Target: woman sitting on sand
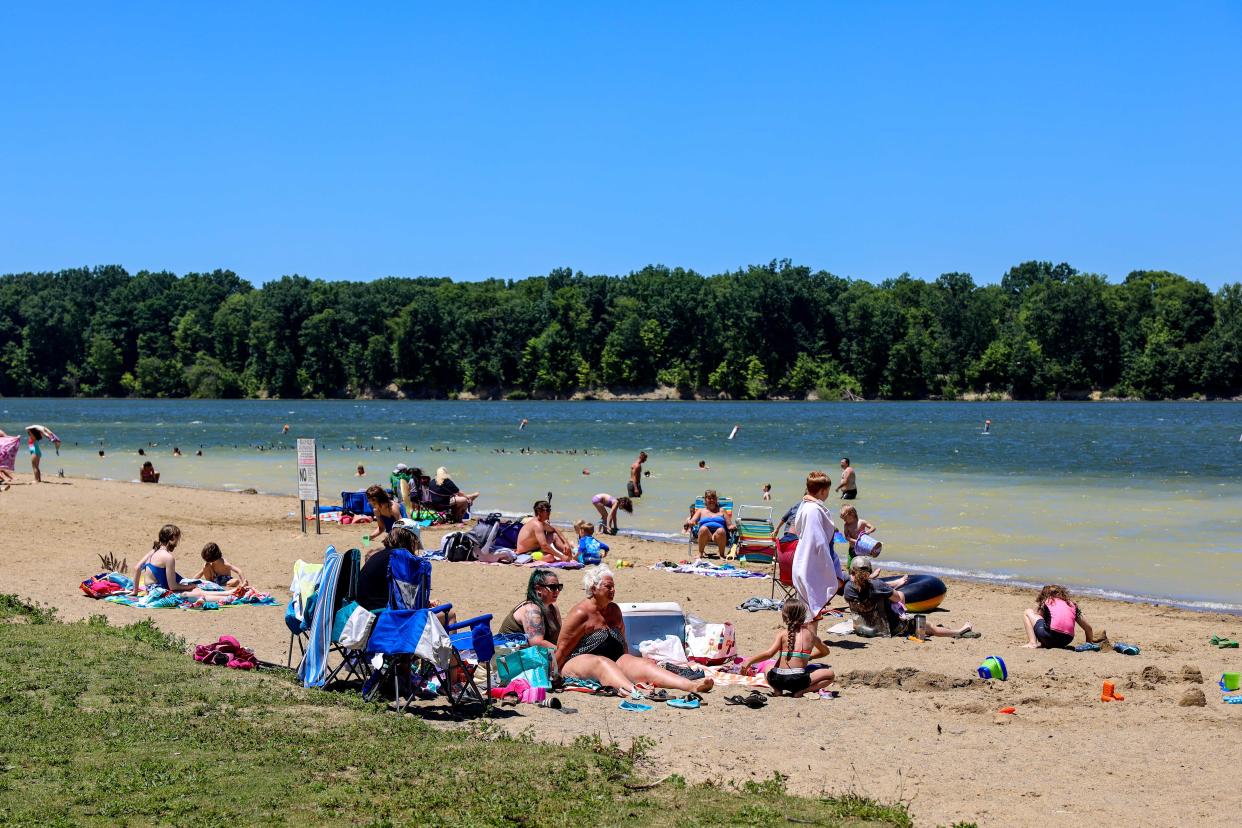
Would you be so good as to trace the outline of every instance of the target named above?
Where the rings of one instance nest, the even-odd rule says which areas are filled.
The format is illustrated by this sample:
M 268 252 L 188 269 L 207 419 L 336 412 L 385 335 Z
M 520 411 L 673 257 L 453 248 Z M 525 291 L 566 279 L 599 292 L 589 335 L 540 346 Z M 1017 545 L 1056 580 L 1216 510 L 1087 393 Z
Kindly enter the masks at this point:
M 181 531 L 176 525 L 168 524 L 161 528 L 151 550 L 136 565 L 133 578 L 134 585 L 130 593 L 136 595 L 146 591 L 143 587 L 143 580 L 147 581 L 151 587 L 159 587 L 171 592 L 190 597 L 210 597 L 210 593 L 199 590 L 191 585 L 183 584 L 181 577 L 176 572 L 176 563 L 174 552 L 181 538 Z
M 1075 625 L 1082 627 L 1087 642 L 1094 644 L 1107 642 L 1107 634 L 1102 629 L 1098 638 L 1075 602 L 1071 600 L 1069 591 L 1062 585 L 1045 585 L 1038 596 L 1035 609 L 1026 609 L 1023 618 L 1029 642 L 1022 646 L 1029 648 L 1064 648 L 1069 646 L 1074 639 Z
M 468 493 L 463 493 L 452 480 L 447 469 L 443 467 L 439 467 L 436 472 L 434 480 L 428 488 L 431 504 L 437 509 L 450 509 L 452 517 L 452 521 L 456 523 L 461 522 L 476 499 L 480 496 L 480 492 Z
M 913 616 L 905 617 L 902 611 L 906 600 L 900 590 L 907 580 L 907 575 L 889 583 L 872 577 L 872 560 L 866 556 L 857 556 L 851 563 L 851 580 L 845 585 L 844 598 L 855 616 L 855 632 L 866 637 L 885 636 L 907 636 L 915 633 L 915 621 Z M 972 631 L 972 624 L 966 623 L 956 631 L 940 625 L 928 625 L 927 631 L 931 636 L 965 638 L 979 638 L 980 634 Z
M 601 528 L 605 533 L 613 535 L 617 534 L 617 511 L 620 509 L 632 514 L 633 510 L 632 500 L 626 496 L 618 498 L 606 493 L 599 493 L 592 497 L 592 504 L 599 513 L 601 520 Z
M 154 467 L 152 461 L 149 460 L 144 462 L 140 470 L 140 480 L 144 483 L 158 483 L 160 478 L 160 473 Z
M 633 692 L 637 683 L 694 692 L 708 692 L 713 686 L 713 679 L 689 680 L 662 669 L 650 661 L 630 654 L 626 639 L 624 620 L 620 609 L 615 602 L 615 585 L 613 573 L 606 567 L 600 566 L 585 571 L 584 582 L 587 597 L 570 611 L 560 632 L 556 650 L 556 660 L 562 676 L 594 680 L 628 694 Z
M 511 611 L 501 624 L 499 632 L 509 634 L 525 634 L 528 644 L 555 650 L 557 645 L 562 626 L 562 618 L 556 603 L 563 586 L 556 572 L 550 569 L 536 569 L 529 577 L 525 600 Z

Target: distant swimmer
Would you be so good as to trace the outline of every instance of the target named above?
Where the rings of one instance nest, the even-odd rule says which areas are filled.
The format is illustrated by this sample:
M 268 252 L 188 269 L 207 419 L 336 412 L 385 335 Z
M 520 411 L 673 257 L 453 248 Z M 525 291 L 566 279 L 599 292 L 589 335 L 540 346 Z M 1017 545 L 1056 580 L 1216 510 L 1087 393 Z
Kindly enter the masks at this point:
M 848 457 L 843 457 L 840 462 L 842 473 L 840 482 L 836 489 L 842 499 L 849 500 L 854 500 L 857 496 L 857 487 L 855 470 L 851 466 L 850 461 Z
M 705 460 L 700 460 L 698 464 L 698 470 L 703 471 L 710 470 L 710 467 L 707 465 Z
M 581 473 L 588 476 L 591 474 L 590 470 L 586 468 L 583 468 Z
M 985 419 L 984 428 L 982 433 L 986 434 L 990 433 L 991 419 Z
M 172 453 L 174 457 L 181 457 L 182 453 L 179 447 L 174 446 Z
M 642 496 L 642 488 L 641 483 L 643 463 L 647 461 L 649 455 L 644 451 L 640 451 L 637 460 L 631 465 L 630 474 L 630 479 L 627 483 L 627 493 L 630 498 L 638 498 Z
M 290 427 L 288 424 L 284 424 L 282 429 L 282 433 L 284 434 L 288 434 L 290 429 Z
M 527 418 L 523 418 L 520 422 L 519 426 L 519 430 L 525 429 L 529 422 Z
M 363 464 L 359 464 L 356 468 L 356 476 L 361 477 L 365 476 L 366 472 Z
M 765 501 L 771 501 L 771 483 L 766 483 L 768 484 L 764 484 L 762 492 L 762 499 Z

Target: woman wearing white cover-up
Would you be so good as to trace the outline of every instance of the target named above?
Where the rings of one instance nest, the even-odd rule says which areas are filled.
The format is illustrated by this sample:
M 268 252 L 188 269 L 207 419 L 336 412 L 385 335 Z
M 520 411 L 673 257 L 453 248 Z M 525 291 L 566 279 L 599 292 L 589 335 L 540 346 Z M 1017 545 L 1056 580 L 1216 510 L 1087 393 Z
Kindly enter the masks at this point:
M 810 618 L 815 619 L 844 584 L 845 578 L 833 547 L 836 529 L 829 512 L 822 502 L 830 494 L 831 481 L 823 471 L 815 471 L 807 476 L 806 494 L 793 521 L 791 530 L 799 538 L 792 568 L 792 581 L 799 596 L 807 605 Z

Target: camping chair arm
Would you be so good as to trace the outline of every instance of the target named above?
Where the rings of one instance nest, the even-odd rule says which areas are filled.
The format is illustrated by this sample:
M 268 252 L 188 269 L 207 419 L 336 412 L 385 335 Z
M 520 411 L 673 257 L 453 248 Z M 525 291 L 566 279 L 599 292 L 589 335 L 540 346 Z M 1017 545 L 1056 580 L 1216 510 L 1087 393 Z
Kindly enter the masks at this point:
M 487 624 L 490 628 L 490 623 L 493 617 L 493 614 L 486 614 L 455 623 L 445 629 L 450 632 L 468 628 L 472 628 L 477 625 Z M 439 611 L 441 607 L 437 607 L 432 611 Z

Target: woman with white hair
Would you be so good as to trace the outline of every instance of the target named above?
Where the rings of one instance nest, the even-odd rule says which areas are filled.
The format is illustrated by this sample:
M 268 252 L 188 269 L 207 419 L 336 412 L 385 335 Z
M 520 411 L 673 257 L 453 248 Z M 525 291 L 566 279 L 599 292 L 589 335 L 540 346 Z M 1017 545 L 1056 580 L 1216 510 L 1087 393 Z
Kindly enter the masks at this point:
M 471 506 L 480 493 L 463 493 L 451 479 L 448 470 L 444 467 L 439 467 L 436 471 L 435 478 L 428 487 L 431 505 L 439 509 L 447 509 L 451 510 L 453 522 L 461 522 Z
M 710 691 L 713 685 L 712 679 L 689 680 L 661 668 L 651 661 L 630 654 L 626 638 L 624 620 L 620 609 L 615 602 L 615 583 L 613 574 L 605 565 L 585 570 L 584 585 L 587 597 L 572 608 L 566 617 L 557 641 L 556 660 L 563 676 L 593 680 L 628 694 L 633 692 L 637 683 L 698 693 Z

